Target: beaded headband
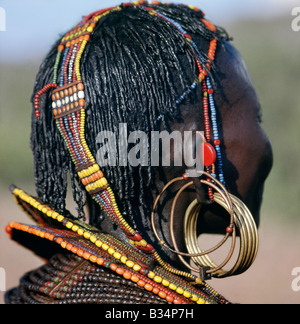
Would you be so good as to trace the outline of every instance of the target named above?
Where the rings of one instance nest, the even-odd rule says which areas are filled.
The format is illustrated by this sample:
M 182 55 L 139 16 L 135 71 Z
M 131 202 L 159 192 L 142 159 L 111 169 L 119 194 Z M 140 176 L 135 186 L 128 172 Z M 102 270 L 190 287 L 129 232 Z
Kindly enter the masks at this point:
M 82 56 L 97 24 L 102 18 L 113 12 L 120 11 L 125 7 L 134 6 L 147 12 L 151 15 L 162 19 L 178 30 L 184 39 L 194 57 L 199 73 L 190 87 L 179 98 L 176 103 L 179 105 L 198 85 L 202 85 L 205 129 L 205 143 L 204 150 L 205 158 L 204 163 L 206 170 L 215 177 L 215 163 L 217 159 L 219 180 L 225 185 L 222 167 L 222 160 L 213 94 L 213 90 L 208 73 L 214 60 L 217 46 L 217 39 L 211 39 L 208 54 L 208 59 L 206 64 L 199 55 L 200 51 L 190 35 L 185 31 L 179 23 L 158 12 L 154 8 L 146 6 L 144 1 L 129 3 L 98 11 L 87 16 L 61 39 L 61 42 L 57 49 L 57 55 L 53 71 L 53 82 L 47 85 L 36 94 L 34 101 L 35 117 L 40 118 L 39 101 L 41 96 L 52 88 L 52 111 L 59 131 L 66 144 L 78 175 L 86 190 L 101 207 L 114 223 L 122 229 L 132 244 L 143 252 L 152 254 L 155 260 L 161 263 L 163 262 L 152 245 L 145 241 L 140 233 L 136 232 L 123 217 L 116 202 L 115 196 L 108 182 L 91 152 L 86 142 L 85 135 L 85 88 L 82 80 L 80 64 Z M 216 32 L 216 27 L 205 19 L 201 18 L 202 23 L 212 32 Z M 209 186 L 209 197 L 213 201 L 213 192 Z M 214 137 L 212 142 L 211 135 L 210 124 L 212 124 Z M 198 8 L 190 6 L 191 9 L 200 12 Z M 185 174 L 182 178 L 187 179 L 189 175 Z M 207 177 L 207 181 L 211 182 L 211 178 Z M 214 146 L 209 143 L 213 142 Z

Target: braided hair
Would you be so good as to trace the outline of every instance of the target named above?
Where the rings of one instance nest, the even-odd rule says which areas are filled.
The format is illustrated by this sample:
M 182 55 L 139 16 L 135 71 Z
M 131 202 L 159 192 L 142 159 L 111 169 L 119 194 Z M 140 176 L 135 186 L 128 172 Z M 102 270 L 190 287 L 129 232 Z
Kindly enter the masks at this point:
M 93 36 L 82 57 L 81 64 L 82 77 L 86 87 L 86 141 L 93 155 L 97 155 L 97 134 L 104 130 L 113 132 L 119 137 L 119 123 L 126 123 L 128 132 L 139 130 L 149 135 L 148 142 L 151 142 L 150 133 L 168 127 L 168 122 L 180 115 L 180 106 L 176 103 L 182 94 L 186 92 L 194 81 L 197 68 L 194 58 L 181 34 L 167 22 L 160 18 L 149 15 L 142 6 L 124 6 L 121 11 L 114 12 L 104 17 L 94 30 Z M 77 205 L 78 217 L 84 218 L 84 206 L 86 202 L 85 191 L 77 175 L 65 144 L 57 129 L 50 107 L 51 102 L 50 95 L 41 98 L 40 105 L 41 115 L 39 119 L 32 118 L 31 146 L 33 151 L 36 189 L 39 198 L 54 209 L 63 214 L 69 213 L 66 209 L 66 198 L 69 184 L 72 188 L 73 198 Z M 116 194 L 121 211 L 135 225 L 134 219 L 141 214 L 147 215 L 152 206 L 152 194 L 146 189 L 153 185 L 156 170 L 149 161 L 148 166 L 109 166 L 101 167 Z M 212 33 L 201 20 L 203 13 L 182 5 L 167 5 L 159 4 L 154 6 L 156 10 L 181 24 L 184 29 L 191 34 L 200 51 L 199 55 L 205 61 L 209 60 L 206 55 L 210 40 L 216 38 L 220 41 L 228 38 L 226 32 L 218 27 L 216 33 Z M 53 67 L 55 62 L 57 43 L 49 53 L 39 69 L 34 90 L 34 94 L 45 84 L 50 83 L 53 77 Z M 185 104 L 201 102 L 200 93 L 192 92 L 185 99 Z M 92 225 L 96 225 L 102 217 L 91 220 Z M 138 201 L 140 206 L 139 211 L 132 207 Z

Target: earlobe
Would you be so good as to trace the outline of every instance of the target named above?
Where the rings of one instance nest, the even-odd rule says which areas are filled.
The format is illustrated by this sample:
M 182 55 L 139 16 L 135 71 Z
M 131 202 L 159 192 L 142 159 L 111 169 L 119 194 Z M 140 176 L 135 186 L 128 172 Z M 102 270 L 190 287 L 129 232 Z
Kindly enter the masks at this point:
M 198 202 L 203 205 L 209 205 L 213 203 L 213 202 L 209 197 L 208 192 L 208 188 L 202 183 L 201 182 L 199 177 L 193 177 L 192 180 L 193 181 L 196 192 L 196 197 Z

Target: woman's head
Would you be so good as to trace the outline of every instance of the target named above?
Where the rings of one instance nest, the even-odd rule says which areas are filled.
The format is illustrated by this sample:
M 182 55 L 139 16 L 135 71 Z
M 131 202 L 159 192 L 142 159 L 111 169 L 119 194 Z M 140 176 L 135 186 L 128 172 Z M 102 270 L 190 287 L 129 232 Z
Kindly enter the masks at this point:
M 218 39 L 215 61 L 209 74 L 214 90 L 221 150 L 225 179 L 229 190 L 244 199 L 254 214 L 258 217 L 263 184 L 270 168 L 271 151 L 269 143 L 259 124 L 259 105 L 254 89 L 243 62 L 239 55 L 228 42 L 226 33 L 222 29 L 210 30 L 202 20 L 203 12 L 181 5 L 158 5 L 153 6 L 160 16 L 149 14 L 149 10 L 142 6 L 126 5 L 102 18 L 97 25 L 81 59 L 81 67 L 82 79 L 85 85 L 86 107 L 86 121 L 85 130 L 87 143 L 95 158 L 103 143 L 99 139 L 99 133 L 106 131 L 114 133 L 117 145 L 116 164 L 101 168 L 115 191 L 122 213 L 134 223 L 139 223 L 139 217 L 147 218 L 150 214 L 153 198 L 153 193 L 159 183 L 164 182 L 185 170 L 186 166 L 178 167 L 151 167 L 151 145 L 147 146 L 148 166 L 133 166 L 127 161 L 120 163 L 120 149 L 127 143 L 121 142 L 120 124 L 125 124 L 128 135 L 136 130 L 147 134 L 147 144 L 151 143 L 151 132 L 165 130 L 183 132 L 187 130 L 203 131 L 205 127 L 202 85 L 192 86 L 199 73 L 193 52 L 182 32 L 173 22 L 182 28 L 190 35 L 198 50 L 197 56 L 203 65 L 212 60 L 208 56 L 211 39 Z M 78 205 L 79 216 L 82 216 L 85 199 L 84 188 L 78 179 L 68 151 L 58 130 L 51 112 L 50 96 L 41 100 L 41 117 L 37 120 L 34 116 L 32 123 L 32 144 L 35 160 L 35 169 L 37 193 L 42 200 L 60 212 L 64 212 L 67 189 L 67 173 L 70 172 L 73 196 Z M 52 81 L 57 50 L 57 43 L 43 63 L 38 74 L 34 93 Z M 208 228 L 218 219 L 218 212 L 211 211 L 209 215 Z M 198 198 L 203 199 L 204 188 L 195 180 Z M 92 223 L 97 224 L 99 218 L 98 211 L 90 215 Z M 128 149 L 135 147 L 133 142 Z

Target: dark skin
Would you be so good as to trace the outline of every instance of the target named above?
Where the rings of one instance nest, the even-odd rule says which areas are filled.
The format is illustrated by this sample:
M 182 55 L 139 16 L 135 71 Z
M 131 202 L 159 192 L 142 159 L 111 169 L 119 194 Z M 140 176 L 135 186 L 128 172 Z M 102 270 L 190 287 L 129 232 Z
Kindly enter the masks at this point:
M 242 200 L 250 210 L 257 224 L 259 224 L 260 210 L 262 199 L 264 183 L 272 167 L 272 150 L 270 142 L 261 125 L 261 111 L 259 100 L 244 62 L 237 50 L 227 42 L 224 48 L 219 47 L 216 56 L 216 65 L 219 71 L 214 77 L 218 88 L 215 92 L 215 102 L 220 114 L 218 118 L 221 126 L 219 130 L 222 147 L 222 153 L 225 178 L 229 192 Z M 199 233 L 224 233 L 226 228 L 229 224 L 229 217 L 226 211 L 210 201 L 207 196 L 207 187 L 201 184 L 198 178 L 193 178 L 194 190 L 189 190 L 182 195 L 178 202 L 175 214 L 175 223 L 174 230 L 177 244 L 180 250 L 185 251 L 184 239 L 182 229 L 182 221 L 187 207 L 196 197 L 203 206 L 203 212 L 199 218 Z M 181 106 L 181 118 L 171 125 L 171 130 L 186 131 L 198 131 L 204 129 L 203 118 L 200 105 Z M 172 245 L 169 232 L 169 221 L 172 193 L 182 186 L 183 182 L 175 184 L 164 201 L 164 207 L 159 215 L 161 234 L 165 241 Z M 163 184 L 162 179 L 168 181 L 183 174 L 187 166 L 162 168 L 156 178 L 156 185 L 161 188 Z M 145 224 L 149 224 L 150 214 L 149 210 L 149 218 L 137 221 L 137 227 L 143 229 L 142 235 L 158 249 L 160 248 L 155 239 L 150 226 L 145 228 Z M 161 254 L 169 262 L 178 268 L 182 268 L 181 263 L 176 255 L 164 249 Z M 105 220 L 101 229 L 119 237 L 125 236 L 111 224 L 110 220 Z M 97 208 L 93 210 L 94 206 L 89 205 L 91 212 L 97 212 Z M 154 200 L 156 196 L 155 190 L 153 190 Z

